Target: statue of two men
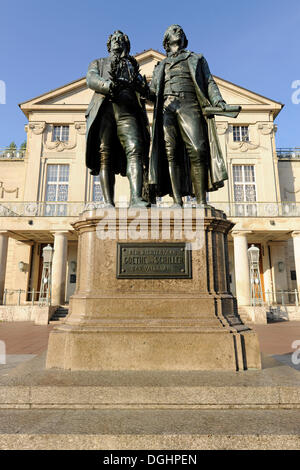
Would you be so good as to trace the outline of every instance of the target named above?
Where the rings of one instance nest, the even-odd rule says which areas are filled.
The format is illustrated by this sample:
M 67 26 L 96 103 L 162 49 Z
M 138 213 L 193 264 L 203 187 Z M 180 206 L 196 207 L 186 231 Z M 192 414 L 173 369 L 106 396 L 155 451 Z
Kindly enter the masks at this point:
M 228 177 L 216 131 L 214 113 L 235 116 L 231 114 L 211 74 L 207 63 L 202 54 L 196 54 L 186 49 L 188 42 L 183 29 L 178 25 L 172 25 L 166 31 L 162 42 L 168 56 L 154 68 L 152 81 L 149 88 L 145 78 L 140 75 L 138 64 L 130 54 L 130 45 L 128 37 L 120 31 L 116 31 L 109 37 L 108 44 L 109 57 L 93 61 L 88 68 L 87 83 L 95 92 L 86 113 L 87 121 L 87 134 L 86 165 L 94 175 L 100 174 L 100 181 L 106 206 L 114 206 L 114 184 L 115 174 L 127 175 L 130 184 L 131 198 L 130 207 L 147 207 L 151 201 L 151 188 L 155 188 L 155 195 L 162 196 L 169 193 L 173 198 L 174 207 L 182 207 L 184 195 L 196 196 L 197 204 L 206 204 L 206 192 L 216 190 L 223 185 Z M 145 98 L 155 103 L 154 110 L 150 159 L 148 155 L 150 142 L 147 117 L 145 109 Z

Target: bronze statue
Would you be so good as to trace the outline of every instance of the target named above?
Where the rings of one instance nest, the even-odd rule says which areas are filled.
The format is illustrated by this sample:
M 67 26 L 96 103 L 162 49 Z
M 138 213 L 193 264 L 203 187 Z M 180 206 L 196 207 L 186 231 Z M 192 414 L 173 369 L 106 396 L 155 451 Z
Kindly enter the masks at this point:
M 197 204 L 206 204 L 206 192 L 216 190 L 224 185 L 224 181 L 228 178 L 226 169 L 217 135 L 213 114 L 218 114 L 236 117 L 241 107 L 227 105 L 223 99 L 217 86 L 210 72 L 207 62 L 202 54 L 197 54 L 186 50 L 188 41 L 182 28 L 178 25 L 172 25 L 166 31 L 162 42 L 167 53 L 167 58 L 163 60 L 155 67 L 150 88 L 150 97 L 155 103 L 153 123 L 153 135 L 150 159 L 149 182 L 156 186 L 157 195 L 162 196 L 168 193 L 172 195 L 174 202 L 174 207 L 181 207 L 183 203 L 182 197 L 196 194 Z
M 108 208 L 114 206 L 114 192 L 115 174 L 127 175 L 130 185 L 131 194 L 130 207 L 145 207 L 150 204 L 144 200 L 148 195 L 148 156 L 150 139 L 144 98 L 148 93 L 148 87 L 145 77 L 140 76 L 138 63 L 130 54 L 130 42 L 127 36 L 120 31 L 115 31 L 109 38 L 107 44 L 109 53 L 108 57 L 95 60 L 89 65 L 87 76 L 87 86 L 95 91 L 86 113 L 87 125 L 86 152 L 86 166 L 91 169 L 91 175 L 100 175 L 100 181 L 105 203 Z

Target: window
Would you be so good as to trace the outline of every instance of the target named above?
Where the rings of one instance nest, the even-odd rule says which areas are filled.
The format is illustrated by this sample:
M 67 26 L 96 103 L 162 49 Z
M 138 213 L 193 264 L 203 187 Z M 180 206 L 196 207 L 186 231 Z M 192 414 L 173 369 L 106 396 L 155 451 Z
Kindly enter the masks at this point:
M 291 270 L 290 272 L 291 278 L 292 281 L 296 281 L 297 279 L 296 275 L 296 271 L 295 270 Z
M 245 142 L 249 142 L 249 127 L 247 126 L 233 126 L 233 141 L 237 142 L 240 141 Z
M 55 125 L 53 126 L 52 137 L 52 141 L 56 141 L 67 142 L 69 139 L 69 126 L 67 125 Z
M 45 202 L 46 200 L 45 209 L 45 215 L 52 216 L 62 216 L 66 215 L 67 208 L 66 204 L 52 204 L 55 202 L 68 200 L 69 176 L 69 165 L 57 165 L 51 164 L 47 166 L 47 178 L 46 185 Z
M 103 195 L 101 186 L 100 181 L 100 177 L 98 176 L 93 176 L 93 201 L 95 202 L 99 202 L 103 201 Z
M 244 204 L 247 203 L 252 203 L 256 202 L 256 191 L 255 170 L 254 165 L 233 165 L 233 173 L 234 195 L 234 201 L 241 204 L 235 204 L 236 210 L 236 214 L 241 216 L 245 215 L 252 216 L 257 214 L 257 208 L 256 204 Z

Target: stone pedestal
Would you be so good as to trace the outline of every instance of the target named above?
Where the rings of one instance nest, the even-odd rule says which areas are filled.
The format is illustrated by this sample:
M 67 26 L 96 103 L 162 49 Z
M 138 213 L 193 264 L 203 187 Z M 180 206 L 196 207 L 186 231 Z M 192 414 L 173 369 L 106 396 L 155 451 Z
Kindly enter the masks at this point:
M 158 209 L 137 211 L 124 209 L 84 212 L 74 226 L 78 234 L 78 278 L 76 290 L 70 301 L 70 313 L 64 324 L 57 327 L 50 333 L 46 367 L 79 370 L 242 370 L 261 367 L 258 339 L 255 332 L 243 324 L 236 311 L 236 302 L 229 290 L 227 243 L 227 234 L 232 226 L 223 212 L 208 207 L 204 210 L 196 209 L 183 210 Z M 154 279 L 151 273 L 143 278 L 119 278 L 118 244 L 133 242 L 143 244 L 177 243 L 184 242 L 191 252 L 191 278 L 165 278 L 163 271 Z M 173 263 L 172 259 L 160 258 L 162 264 Z M 139 263 L 139 257 L 129 262 Z

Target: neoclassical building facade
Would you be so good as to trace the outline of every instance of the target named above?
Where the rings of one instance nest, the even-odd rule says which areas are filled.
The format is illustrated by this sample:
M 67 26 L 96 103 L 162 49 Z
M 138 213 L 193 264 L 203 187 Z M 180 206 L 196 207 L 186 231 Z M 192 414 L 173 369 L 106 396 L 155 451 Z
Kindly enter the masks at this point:
M 52 304 L 65 305 L 76 288 L 77 239 L 72 225 L 81 211 L 101 202 L 102 195 L 98 177 L 91 176 L 85 166 L 85 113 L 93 92 L 88 88 L 83 78 L 20 104 L 21 109 L 28 119 L 26 127 L 27 137 L 27 147 L 25 152 L 0 152 L 0 302 L 9 305 L 31 303 L 33 292 L 41 291 L 42 273 L 42 250 L 48 243 L 54 247 L 54 254 L 52 274 Z M 260 250 L 259 270 L 264 301 L 270 304 L 297 304 L 300 287 L 300 152 L 276 149 L 276 128 L 275 119 L 283 107 L 281 103 L 240 87 L 221 78 L 214 77 L 227 104 L 241 104 L 242 110 L 237 119 L 216 117 L 217 130 L 227 166 L 229 178 L 223 189 L 209 194 L 209 203 L 218 208 L 223 209 L 235 225 L 229 236 L 229 254 L 231 287 L 241 307 L 250 305 L 250 279 L 247 248 L 254 243 Z M 136 55 L 142 73 L 150 80 L 155 64 L 164 58 L 163 54 L 151 49 Z M 129 198 L 129 186 L 126 178 L 118 177 L 116 187 L 116 201 L 123 201 Z M 147 108 L 150 124 L 152 120 L 152 107 L 149 102 Z M 169 203 L 167 199 L 158 204 Z

